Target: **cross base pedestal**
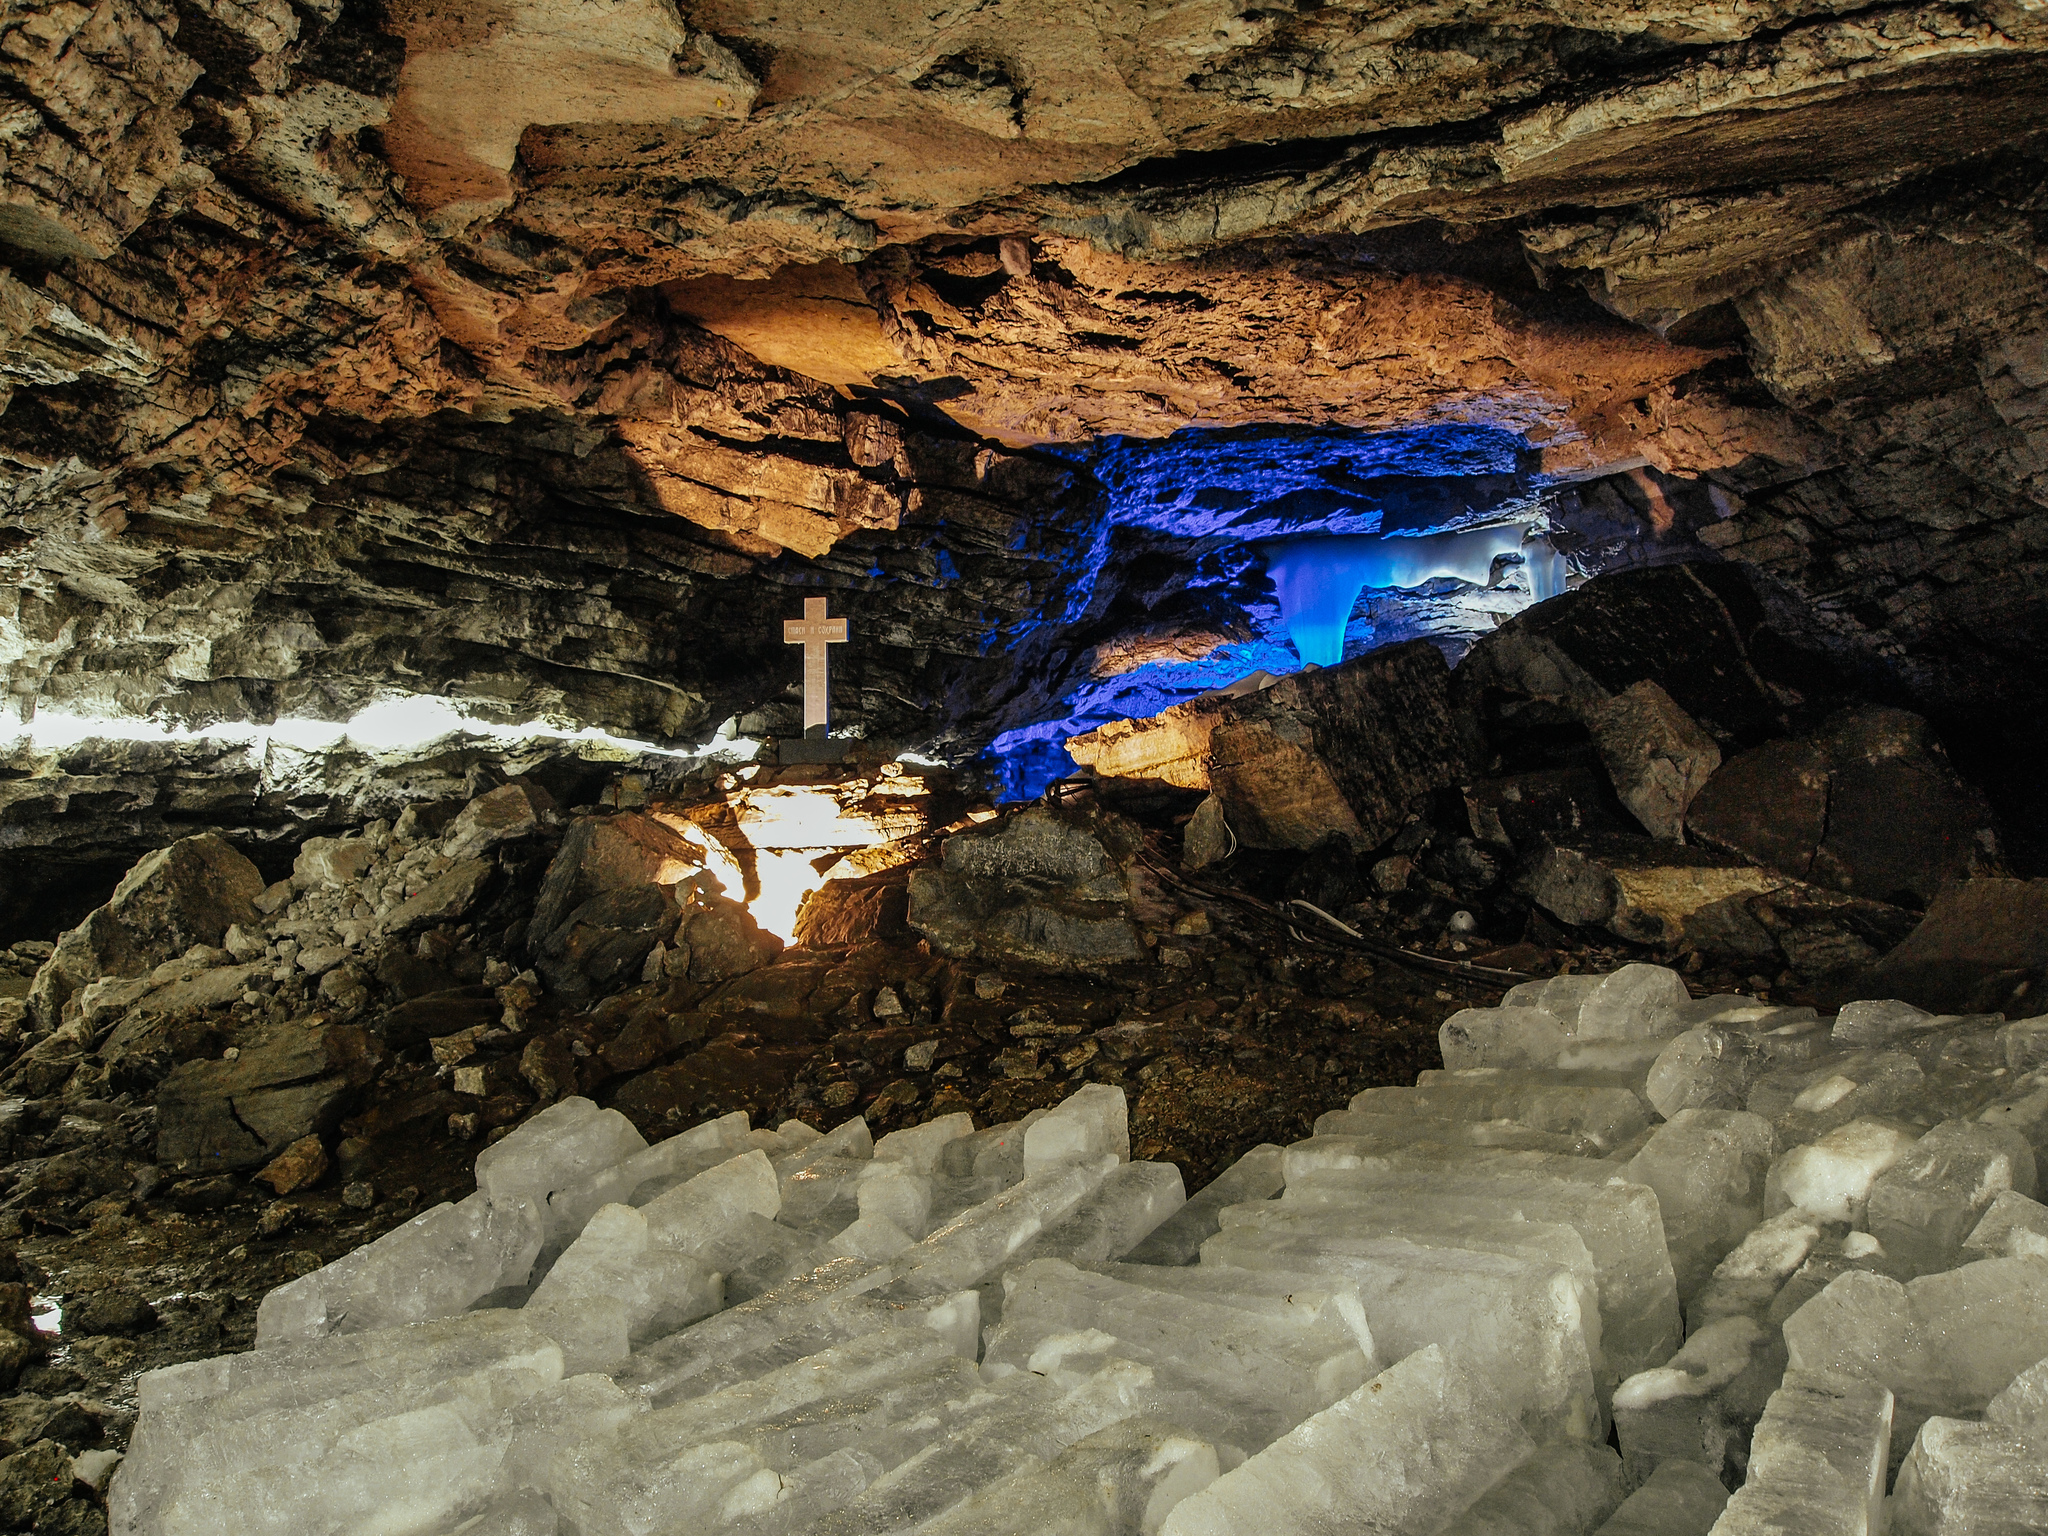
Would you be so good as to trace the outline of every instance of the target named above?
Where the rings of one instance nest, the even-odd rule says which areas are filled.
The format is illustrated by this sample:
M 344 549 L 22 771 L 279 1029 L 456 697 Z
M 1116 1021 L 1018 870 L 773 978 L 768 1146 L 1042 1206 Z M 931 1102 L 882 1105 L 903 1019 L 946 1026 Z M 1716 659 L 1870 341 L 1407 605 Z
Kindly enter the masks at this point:
M 843 740 L 832 740 L 821 737 L 785 738 L 777 739 L 778 762 L 783 765 L 838 763 L 845 760 L 848 743 Z

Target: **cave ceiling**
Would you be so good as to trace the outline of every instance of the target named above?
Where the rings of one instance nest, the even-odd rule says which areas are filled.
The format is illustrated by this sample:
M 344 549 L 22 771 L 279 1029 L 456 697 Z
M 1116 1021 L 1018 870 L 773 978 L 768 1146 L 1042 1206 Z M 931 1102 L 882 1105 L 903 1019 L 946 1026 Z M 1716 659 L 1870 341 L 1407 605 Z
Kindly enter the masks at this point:
M 1434 3 L 668 0 L 26 0 L 0 25 L 0 672 L 14 719 L 50 709 L 176 722 L 342 717 L 389 693 L 441 693 L 498 719 L 549 717 L 664 741 L 702 740 L 722 719 L 789 707 L 780 620 L 819 592 L 855 621 L 834 707 L 856 731 L 956 755 L 1067 711 L 1087 689 L 1165 661 L 1253 662 L 1269 595 L 1245 542 L 1277 532 L 1439 527 L 1512 508 L 1629 560 L 1738 560 L 1809 639 L 1855 655 L 1922 707 L 2039 710 L 2048 612 L 2048 10 L 2038 4 Z

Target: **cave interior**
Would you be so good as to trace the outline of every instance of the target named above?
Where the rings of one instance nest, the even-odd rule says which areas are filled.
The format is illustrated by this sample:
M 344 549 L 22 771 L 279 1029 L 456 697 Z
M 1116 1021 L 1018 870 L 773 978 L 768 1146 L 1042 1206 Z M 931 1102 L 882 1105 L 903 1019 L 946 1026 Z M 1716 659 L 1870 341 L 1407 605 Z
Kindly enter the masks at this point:
M 2047 1457 L 2048 1219 L 2035 1221 L 2033 1152 L 2048 1154 L 2048 12 L 2032 0 L 23 0 L 0 17 L 0 1382 L 12 1404 L 85 1401 L 60 1432 L 0 1423 L 0 1514 L 17 1529 L 171 1536 L 230 1510 L 239 1530 L 563 1536 L 748 1531 L 1242 1530 L 1273 1488 L 1332 1475 L 1340 1529 L 1462 1530 L 1414 1512 L 1439 1498 L 1476 1530 L 2044 1529 L 2001 1524 L 1958 1469 Z M 724 1306 L 856 1262 L 898 1309 L 955 1273 L 981 1310 L 963 1354 L 1032 1391 L 1097 1386 L 1144 1353 L 1044 1352 L 1034 1333 L 1125 1286 L 1115 1260 L 1282 1270 L 1237 1200 L 1342 1204 L 1360 1158 L 1601 1158 L 1664 1201 L 1671 1316 L 1656 1329 L 1618 1300 L 1624 1265 L 1588 1234 L 1585 1386 L 1510 1411 L 1461 1374 L 1469 1340 L 1392 1323 L 1320 1398 L 1161 1362 L 1151 1418 L 1035 1442 L 1009 1514 L 969 1422 L 968 1504 L 806 1503 L 808 1462 L 656 1477 L 618 1448 L 525 1483 L 455 1472 L 410 1515 L 360 1490 L 354 1451 L 319 1450 L 340 1515 L 234 1486 L 216 1508 L 157 1449 L 122 1472 L 139 1372 L 277 1342 L 528 1311 L 570 1365 L 667 1408 L 709 1391 L 684 1314 L 695 1259 L 634 1211 L 753 1155 L 780 1183 L 745 1219 L 765 1247 L 719 1249 Z M 1851 1370 L 1828 1313 L 1840 1285 L 1943 1283 L 2000 1263 L 2021 1354 L 1974 1387 Z M 514 1263 L 492 1148 L 581 1148 L 587 1176 L 667 1157 Z M 598 1274 L 640 1296 L 628 1258 L 575 1254 L 599 1230 L 671 1257 L 650 1297 L 625 1305 L 633 1360 L 549 1319 Z M 1436 1456 L 1437 1493 L 1385 1507 L 1317 1462 L 1304 1421 L 1335 1413 L 1358 1457 Z M 428 1219 L 499 1280 L 395 1292 L 348 1277 Z M 1011 1248 L 1116 1278 L 969 1273 L 972 1224 L 1068 1179 Z M 1810 1218 L 1795 1274 L 1736 1299 L 1716 1265 L 1785 1212 Z M 1774 1446 L 1840 1467 L 1874 1493 L 1784 1492 Z M 1434 1426 L 1420 1450 L 1348 1406 L 1380 1385 Z M 1708 1449 L 1635 1371 L 1685 1371 Z M 1430 1220 L 1492 1221 L 1476 1164 Z M 1743 1183 L 1732 1207 L 1672 1171 L 1691 1159 Z M 798 650 L 785 626 L 830 617 L 847 635 Z

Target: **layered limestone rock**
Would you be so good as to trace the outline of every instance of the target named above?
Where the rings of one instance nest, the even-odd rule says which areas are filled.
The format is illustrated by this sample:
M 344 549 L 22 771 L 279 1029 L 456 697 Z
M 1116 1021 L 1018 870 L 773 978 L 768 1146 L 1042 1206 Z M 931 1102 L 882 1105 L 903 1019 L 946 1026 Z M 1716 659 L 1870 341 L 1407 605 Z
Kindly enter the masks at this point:
M 1488 424 L 1520 443 L 1524 492 L 1551 509 L 1628 500 L 1670 553 L 1719 552 L 1936 724 L 2039 718 L 2038 599 L 2048 296 L 2038 259 L 2045 23 L 2029 8 L 1572 4 L 1537 27 L 1499 7 L 1151 8 L 1123 0 L 1077 16 L 1037 0 L 927 14 L 854 3 L 823 24 L 765 5 L 571 7 L 531 0 L 482 20 L 423 5 L 182 7 L 107 0 L 17 8 L 0 33 L 8 106 L 0 167 L 0 658 L 11 708 L 205 722 L 343 717 L 388 692 L 456 695 L 486 713 L 699 742 L 729 716 L 788 710 L 777 620 L 796 586 L 829 592 L 870 644 L 839 685 L 843 721 L 962 757 L 1007 730 L 1046 722 L 1097 660 L 1241 631 L 1261 584 L 1154 623 L 1145 549 L 1118 551 L 1087 459 L 1036 451 L 1261 423 L 1378 434 Z M 1193 541 L 1158 548 L 1191 566 L 1216 550 Z M 1573 556 L 1595 569 L 1615 555 L 1592 536 Z
M 1180 705 L 1148 720 L 1119 722 L 1068 740 L 1068 752 L 1103 778 L 1148 781 L 1207 791 L 1234 836 L 1252 848 L 1307 849 L 1334 835 L 1363 850 L 1381 844 L 1398 829 L 1410 804 L 1465 775 L 1464 752 L 1451 716 L 1449 675 L 1438 650 L 1424 642 L 1409 642 L 1338 667 L 1294 676 L 1240 696 L 1215 696 Z

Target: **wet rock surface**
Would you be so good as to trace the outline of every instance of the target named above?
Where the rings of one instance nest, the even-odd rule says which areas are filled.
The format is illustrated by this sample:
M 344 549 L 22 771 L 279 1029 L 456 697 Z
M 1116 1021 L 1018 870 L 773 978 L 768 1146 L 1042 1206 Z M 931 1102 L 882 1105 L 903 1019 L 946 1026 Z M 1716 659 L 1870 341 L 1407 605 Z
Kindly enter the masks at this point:
M 744 4 L 692 22 L 632 4 L 579 40 L 555 32 L 547 4 L 480 44 L 433 13 L 343 6 L 184 21 L 147 4 L 29 7 L 3 65 L 22 125 L 4 173 L 4 662 L 9 706 L 194 724 L 344 717 L 388 694 L 459 696 L 495 719 L 557 719 L 697 745 L 730 716 L 789 715 L 775 614 L 795 589 L 826 593 L 876 645 L 848 665 L 834 708 L 877 740 L 970 753 L 1008 729 L 1045 723 L 1112 658 L 1210 651 L 1255 627 L 1271 594 L 1256 569 L 1185 574 L 1236 544 L 1379 509 L 1392 533 L 1508 512 L 1547 519 L 1582 571 L 1719 555 L 1972 756 L 2038 714 L 2041 357 L 2039 17 L 1829 5 L 1795 15 L 1701 4 L 1581 5 L 1538 32 L 1496 8 L 1373 19 L 1349 4 L 1238 19 L 1119 3 L 1068 30 L 1026 5 L 955 22 L 856 4 L 828 30 Z M 175 829 L 292 812 L 278 753 L 229 745 L 115 761 L 19 762 L 0 787 L 0 823 L 83 863 L 65 823 L 128 828 L 120 868 Z M 1228 474 L 1193 466 L 1149 527 L 1111 517 L 1115 443 L 1159 439 L 1278 427 L 1312 458 L 1336 431 L 1372 440 L 1286 488 L 1255 530 Z M 1742 603 L 1719 591 L 1671 607 L 1672 634 L 1746 627 Z M 1445 427 L 1492 430 L 1509 446 L 1463 464 L 1402 446 Z M 1447 593 L 1375 595 L 1399 639 Z M 1662 680 L 1710 734 L 1743 727 Z
M 1981 793 L 1962 782 L 1924 720 L 1900 710 L 1865 708 L 1843 711 L 1811 736 L 1772 742 L 1731 760 L 1699 792 L 1685 826 L 1700 840 L 1831 888 L 1862 897 L 1919 905 L 1932 901 L 1944 883 L 1998 870 L 1998 839 Z
M 1509 981 L 1667 961 L 1689 993 L 1752 995 L 1759 1010 L 1888 998 L 1998 1028 L 1871 1014 L 1821 1043 L 1800 1019 L 1691 1018 L 1643 1101 L 1825 1140 L 1983 1073 L 2039 1070 L 2043 969 L 2040 791 L 2048 297 L 2042 273 L 2048 37 L 2038 9 L 1574 4 L 1537 26 L 1497 8 L 991 6 L 914 15 L 856 2 L 823 27 L 763 6 L 525 5 L 477 23 L 424 6 L 104 3 L 17 6 L 0 26 L 0 718 L 48 728 L 0 751 L 0 1230 L 0 1387 L 0 1525 L 91 1531 L 143 1368 L 247 1345 L 259 1295 L 463 1195 L 477 1155 L 563 1101 L 589 1097 L 652 1140 L 726 1112 L 900 1129 L 966 1112 L 985 1131 L 1094 1085 L 1130 1095 L 1132 1152 L 1206 1177 L 1356 1093 L 1513 1043 L 1533 1071 L 1543 1020 L 1435 1032 Z M 1149 693 L 1153 672 L 1272 640 L 1277 598 L 1255 545 L 1287 534 L 1406 535 L 1504 517 L 1544 526 L 1575 589 L 1537 606 L 1499 570 L 1362 595 L 1351 618 L 1379 650 L 1250 696 L 1157 709 L 1268 663 Z M 477 721 L 598 727 L 674 749 L 801 731 L 779 619 L 821 595 L 857 636 L 831 672 L 845 838 L 777 820 L 816 776 L 588 744 L 302 742 L 278 722 L 341 721 L 392 697 L 453 699 Z M 969 829 L 979 782 L 894 761 L 911 748 L 956 765 L 1022 732 L 1030 789 L 1065 771 L 1052 722 L 1137 719 L 1067 801 Z M 1999 1151 L 1966 1138 L 1905 1164 L 1860 1214 L 1899 1234 Z M 1719 1416 L 1668 1409 L 1675 1435 L 1764 1422 L 1747 1340 L 1678 1360 Z M 1729 1303 L 1758 1329 L 1870 1257 L 1831 1217 L 1770 1297 Z M 791 863 L 841 876 L 780 939 L 756 918 Z M 1914 1464 L 1926 1521 L 1982 1446 L 1960 1434 Z M 72 741 L 68 714 L 244 735 Z M 1901 1134 L 1864 1125 L 1789 1170 L 1867 1163 Z M 1652 1477 L 1643 1527 L 1675 1532 L 1701 1490 Z M 1077 823 L 1097 851 L 1046 863 L 1023 844 Z M 1740 1173 L 1754 1148 L 1726 1122 L 1700 1122 L 1703 1145 Z M 1693 1271 L 1728 1230 L 1686 1231 Z
M 22 1256 L 0 1367 L 14 1371 L 24 1470 L 66 1445 L 79 1471 L 22 1518 L 92 1527 L 104 1468 L 79 1456 L 124 1447 L 139 1371 L 248 1345 L 260 1296 L 408 1223 L 456 1223 L 477 1156 L 556 1107 L 591 1102 L 649 1143 L 737 1111 L 759 1124 L 861 1120 L 878 1136 L 963 1115 L 980 1128 L 1021 1120 L 1093 1085 L 1127 1096 L 1131 1155 L 1202 1183 L 1254 1147 L 1376 1131 L 1377 1092 L 1447 1067 L 1563 1073 L 1526 1128 L 1534 1151 L 1579 1138 L 1619 1147 L 1661 1115 L 1746 1113 L 1814 1144 L 1996 1071 L 2034 1070 L 2042 1051 L 2030 1023 L 1962 1027 L 1901 1002 L 1838 1020 L 1832 1042 L 1813 1039 L 1808 1006 L 1895 965 L 1901 997 L 1936 1003 L 1926 986 L 2022 1018 L 2038 1006 L 2026 882 L 1976 878 L 1944 886 L 1927 914 L 1794 876 L 1779 861 L 1649 836 L 1644 807 L 1675 813 L 1723 739 L 1751 754 L 1817 739 L 1762 709 L 1756 680 L 1696 674 L 1653 628 L 1636 663 L 1579 680 L 1565 639 L 1506 669 L 1510 627 L 1451 675 L 1427 648 L 1346 663 L 1256 696 L 1243 718 L 1297 720 L 1294 746 L 1353 815 L 1308 847 L 1262 847 L 1234 832 L 1261 794 L 1290 801 L 1297 778 L 1217 790 L 1216 748 L 1183 751 L 1172 777 L 1099 775 L 1031 805 L 993 813 L 938 769 L 754 766 L 678 793 L 614 784 L 604 805 L 561 804 L 538 781 L 516 780 L 305 840 L 271 883 L 217 837 L 170 844 L 63 940 L 18 942 L 0 961 L 6 1179 L 0 1217 Z M 786 945 L 750 909 L 785 849 L 834 878 L 805 902 Z M 1346 702 L 1368 698 L 1392 669 L 1425 675 L 1426 729 L 1399 743 Z M 1821 717 L 1826 739 L 1903 741 L 1908 772 L 1942 763 L 1925 723 L 1896 714 Z M 1633 1002 L 1659 1021 L 1642 1040 L 1585 1001 L 1580 972 L 1663 977 Z M 90 938 L 110 933 L 108 975 L 78 973 Z M 1569 1079 L 1579 1070 L 1644 1072 L 1639 1087 Z M 1731 1233 L 1686 1232 L 1689 1255 Z M 1347 1130 L 1317 1120 L 1348 1096 Z
M 1033 1112 L 1094 1081 L 1125 1088 L 1143 1155 L 1217 1167 L 1257 1141 L 1300 1134 L 1330 1091 L 1405 1076 L 1432 1059 L 1435 1020 L 1481 988 L 1409 976 L 1354 955 L 1280 953 L 1261 914 L 1168 895 L 1142 860 L 1172 861 L 1177 835 L 1102 813 L 1054 808 L 1116 831 L 1088 866 L 1114 871 L 1130 950 L 1111 965 L 1068 953 L 1075 976 L 1002 952 L 950 959 L 907 927 L 838 944 L 784 948 L 705 872 L 705 846 L 678 835 L 687 810 L 510 819 L 517 831 L 474 853 L 475 830 L 505 791 L 306 842 L 291 873 L 239 911 L 225 947 L 198 946 L 140 979 L 79 987 L 50 1033 L 27 1021 L 25 997 L 56 946 L 28 940 L 3 956 L 16 994 L 4 1124 L 12 1190 L 0 1215 L 24 1253 L 11 1345 L 0 1349 L 19 1377 L 17 1414 L 88 1415 L 89 1424 L 13 1441 L 23 1454 L 48 1440 L 77 1441 L 66 1454 L 124 1445 L 139 1371 L 246 1344 L 263 1291 L 417 1216 L 463 1181 L 478 1151 L 556 1101 L 587 1094 L 621 1110 L 651 1138 L 737 1108 L 761 1118 L 868 1116 L 879 1132 L 963 1111 L 988 1124 Z M 661 944 L 623 964 L 607 947 L 554 945 L 555 935 L 595 928 L 591 905 L 627 896 L 659 910 L 632 933 Z M 567 878 L 606 843 L 660 851 L 568 908 L 535 953 L 535 919 L 582 895 Z M 976 878 L 1078 879 L 1066 862 L 1012 858 L 1032 823 L 995 823 L 1001 856 L 954 858 Z M 44 1521 L 96 1519 L 95 1494 L 61 1479 Z M 551 953 L 575 978 L 557 987 L 538 965 Z M 232 978 L 219 997 L 190 989 L 208 977 Z

